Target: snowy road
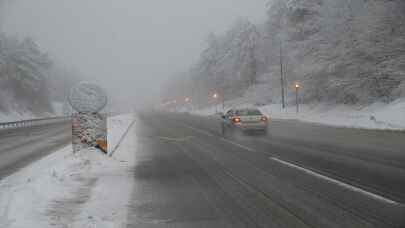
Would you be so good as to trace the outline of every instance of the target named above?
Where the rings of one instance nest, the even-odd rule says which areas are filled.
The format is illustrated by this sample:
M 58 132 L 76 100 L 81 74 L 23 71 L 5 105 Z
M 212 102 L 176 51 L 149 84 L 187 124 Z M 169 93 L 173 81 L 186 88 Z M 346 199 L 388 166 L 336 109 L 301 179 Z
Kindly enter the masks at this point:
M 403 151 L 405 147 L 404 133 L 328 127 L 293 121 L 278 121 L 271 123 L 269 136 L 241 136 L 222 138 L 218 133 L 218 124 L 211 119 L 183 114 L 149 114 L 141 115 L 137 127 L 138 148 L 135 155 L 134 182 L 128 215 L 128 227 L 321 227 L 403 227 L 405 223 L 405 155 Z
M 71 142 L 71 125 L 70 121 L 66 121 L 62 122 L 52 123 L 13 129 L 4 129 L 0 130 L 0 179 L 14 172 L 36 160 L 37 160 L 55 151 Z
M 219 136 L 219 123 L 212 118 L 184 114 L 149 113 L 139 115 L 113 156 L 109 157 L 92 150 L 73 155 L 69 147 L 51 154 L 4 179 L 0 184 L 0 226 L 12 228 L 27 227 L 95 227 L 99 228 L 124 227 L 158 228 L 163 227 L 216 227 L 220 228 L 271 227 L 279 228 L 304 227 L 402 228 L 405 224 L 405 146 L 404 133 L 391 131 L 378 131 L 330 127 L 295 121 L 277 121 L 271 122 L 268 136 Z M 122 116 L 109 120 L 110 142 L 117 141 L 131 124 L 133 116 Z M 50 131 L 45 127 L 44 132 Z

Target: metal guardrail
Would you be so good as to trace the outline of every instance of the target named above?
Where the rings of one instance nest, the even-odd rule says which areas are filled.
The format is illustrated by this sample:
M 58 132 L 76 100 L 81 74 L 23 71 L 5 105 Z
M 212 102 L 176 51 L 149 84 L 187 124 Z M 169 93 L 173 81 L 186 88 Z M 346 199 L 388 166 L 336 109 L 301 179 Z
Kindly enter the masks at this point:
M 50 118 L 46 118 L 36 119 L 25 120 L 10 122 L 0 123 L 0 130 L 3 129 L 9 129 L 20 128 L 45 124 L 62 122 L 70 120 L 70 117 L 54 117 Z

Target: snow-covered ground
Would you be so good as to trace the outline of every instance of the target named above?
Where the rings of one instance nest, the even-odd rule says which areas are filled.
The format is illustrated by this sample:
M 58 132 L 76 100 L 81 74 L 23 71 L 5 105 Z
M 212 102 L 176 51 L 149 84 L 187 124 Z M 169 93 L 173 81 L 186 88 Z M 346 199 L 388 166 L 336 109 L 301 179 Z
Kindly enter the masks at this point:
M 62 104 L 58 102 L 53 102 L 52 105 L 54 112 L 55 113 L 43 113 L 39 116 L 34 114 L 31 112 L 27 110 L 22 110 L 17 107 L 13 107 L 10 112 L 2 112 L 0 109 L 0 123 L 18 121 L 32 119 L 40 118 L 44 118 L 64 115 L 63 112 L 63 104 Z
M 324 104 L 312 105 L 300 105 L 300 112 L 296 114 L 296 106 L 290 104 L 286 109 L 282 109 L 280 104 L 272 104 L 259 107 L 260 110 L 265 114 L 275 119 L 293 119 L 335 126 L 360 128 L 375 129 L 405 130 L 405 98 L 401 98 L 389 104 L 377 103 L 365 107 L 338 105 L 328 105 Z M 201 115 L 210 115 L 214 114 L 216 110 L 214 106 L 206 109 L 197 111 L 194 113 Z M 234 108 L 243 107 L 250 107 L 246 103 L 238 102 L 233 102 L 231 106 Z M 222 106 L 218 105 L 217 110 L 222 111 Z
M 50 227 L 106 228 L 125 227 L 127 215 L 127 204 L 132 188 L 132 179 L 131 170 L 134 163 L 134 152 L 136 148 L 135 131 L 132 127 L 129 132 L 130 137 L 126 137 L 111 158 L 96 150 L 91 150 L 73 154 L 71 146 L 62 149 L 36 162 L 14 174 L 0 181 L 0 227 L 9 228 L 39 227 L 43 228 Z M 109 135 L 115 144 L 132 122 L 133 115 L 125 115 L 112 118 L 109 122 Z
M 107 135 L 108 146 L 108 150 L 109 154 L 113 153 L 115 149 L 116 150 L 119 143 L 122 138 L 122 137 L 126 132 L 134 120 L 134 116 L 132 115 L 121 115 L 117 116 L 114 116 L 107 119 L 107 127 L 109 132 L 115 132 Z
M 52 107 L 55 114 L 53 115 L 62 116 L 64 115 L 64 109 L 63 111 L 64 107 L 63 108 L 64 104 L 60 102 L 52 102 Z
M 17 121 L 29 119 L 33 119 L 37 117 L 36 116 L 30 112 L 21 112 L 16 111 L 12 112 L 7 112 L 9 113 L 0 112 L 0 123 Z

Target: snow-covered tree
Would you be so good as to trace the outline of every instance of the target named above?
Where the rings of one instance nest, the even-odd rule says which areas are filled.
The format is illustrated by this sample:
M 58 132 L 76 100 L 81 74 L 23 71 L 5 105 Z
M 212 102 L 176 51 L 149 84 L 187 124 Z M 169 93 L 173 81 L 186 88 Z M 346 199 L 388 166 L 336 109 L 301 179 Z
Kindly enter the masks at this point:
M 207 96 L 215 91 L 219 93 L 227 99 L 242 95 L 245 90 L 256 83 L 259 67 L 259 65 L 263 65 L 264 61 L 258 58 L 258 46 L 260 39 L 260 33 L 255 25 L 244 19 L 241 19 L 234 23 L 230 30 L 224 34 L 218 35 L 211 34 L 208 39 L 208 43 L 207 47 L 202 53 L 199 61 L 192 69 L 190 73 L 197 85 Z
M 344 0 L 340 1 L 328 0 L 296 0 L 290 1 L 274 0 L 269 8 L 267 25 L 269 34 L 274 40 L 282 34 L 285 43 L 286 67 L 290 71 L 287 75 L 290 84 L 297 79 L 302 83 L 306 100 L 335 101 L 341 103 L 364 103 L 376 101 L 389 101 L 401 94 L 401 90 L 404 79 L 404 69 L 400 66 L 404 60 L 404 8 L 405 2 L 398 0 L 388 1 L 368 0 Z M 272 50 L 274 56 L 278 50 Z M 273 60 L 273 64 L 278 64 Z
M 0 85 L 3 92 L 7 92 L 9 96 L 13 96 L 20 105 L 35 113 L 48 112 L 52 110 L 49 100 L 46 79 L 49 70 L 52 64 L 47 55 L 42 53 L 34 42 L 28 38 L 21 41 L 8 37 L 4 35 L 0 35 Z M 0 101 L 1 105 L 0 106 L 7 111 L 7 108 L 10 97 L 2 97 Z
M 288 100 L 295 100 L 293 84 L 297 80 L 302 86 L 302 94 L 305 102 L 333 102 L 349 104 L 360 103 L 364 104 L 378 101 L 389 102 L 405 94 L 405 1 L 400 0 L 272 0 L 268 2 L 267 21 L 262 25 L 255 25 L 246 20 L 239 20 L 224 34 L 210 35 L 208 44 L 199 61 L 188 73 L 193 80 L 199 95 L 205 97 L 212 91 L 223 91 L 228 99 L 244 96 L 252 91 L 252 87 L 259 87 L 272 98 L 267 100 L 279 101 L 281 96 L 280 75 L 282 62 Z M 263 87 L 264 82 L 268 85 Z

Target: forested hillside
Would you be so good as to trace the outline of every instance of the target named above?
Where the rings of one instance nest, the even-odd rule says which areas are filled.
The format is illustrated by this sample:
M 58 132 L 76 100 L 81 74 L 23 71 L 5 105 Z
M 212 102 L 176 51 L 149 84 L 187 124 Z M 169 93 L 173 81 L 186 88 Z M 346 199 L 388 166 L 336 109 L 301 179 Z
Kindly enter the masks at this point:
M 34 114 L 39 114 L 52 111 L 48 94 L 48 90 L 46 81 L 47 75 L 52 63 L 46 54 L 42 53 L 36 45 L 31 39 L 26 39 L 21 41 L 2 35 L 0 37 L 0 86 L 1 90 L 0 101 L 0 111 L 5 112 L 16 110 L 25 110 L 30 111 Z
M 339 103 L 368 103 L 376 101 L 383 101 L 388 102 L 405 94 L 405 2 L 400 0 L 344 0 L 340 1 L 328 0 L 305 0 L 283 1 L 276 1 L 269 10 L 269 18 L 266 27 L 268 33 L 284 34 L 286 59 L 287 73 L 287 78 L 291 80 L 298 80 L 302 83 L 306 100 L 335 101 Z M 276 21 L 281 18 L 286 20 Z
M 306 103 L 317 102 L 353 104 L 367 104 L 378 101 L 388 102 L 405 95 L 405 2 L 400 0 L 274 0 L 269 2 L 267 11 L 268 19 L 262 24 L 256 25 L 242 19 L 238 21 L 224 34 L 210 34 L 207 47 L 202 53 L 199 61 L 187 71 L 178 76 L 176 82 L 171 83 L 163 96 L 174 98 L 182 96 L 193 96 L 195 102 L 202 106 L 209 104 L 210 100 L 209 95 L 216 92 L 224 95 L 226 101 L 254 93 L 253 102 L 279 102 L 281 97 L 280 74 L 280 55 L 284 66 L 285 86 L 288 101 L 293 99 L 293 83 L 300 82 L 302 89 L 302 98 Z
M 45 114 L 51 114 L 54 112 L 52 102 L 63 102 L 67 92 L 74 83 L 77 83 L 78 76 L 70 71 L 60 67 L 55 66 L 47 54 L 43 53 L 33 40 L 28 38 L 21 40 L 0 33 L 0 112 L 7 116 L 8 114 L 12 115 L 15 113 L 21 116 L 42 116 Z

